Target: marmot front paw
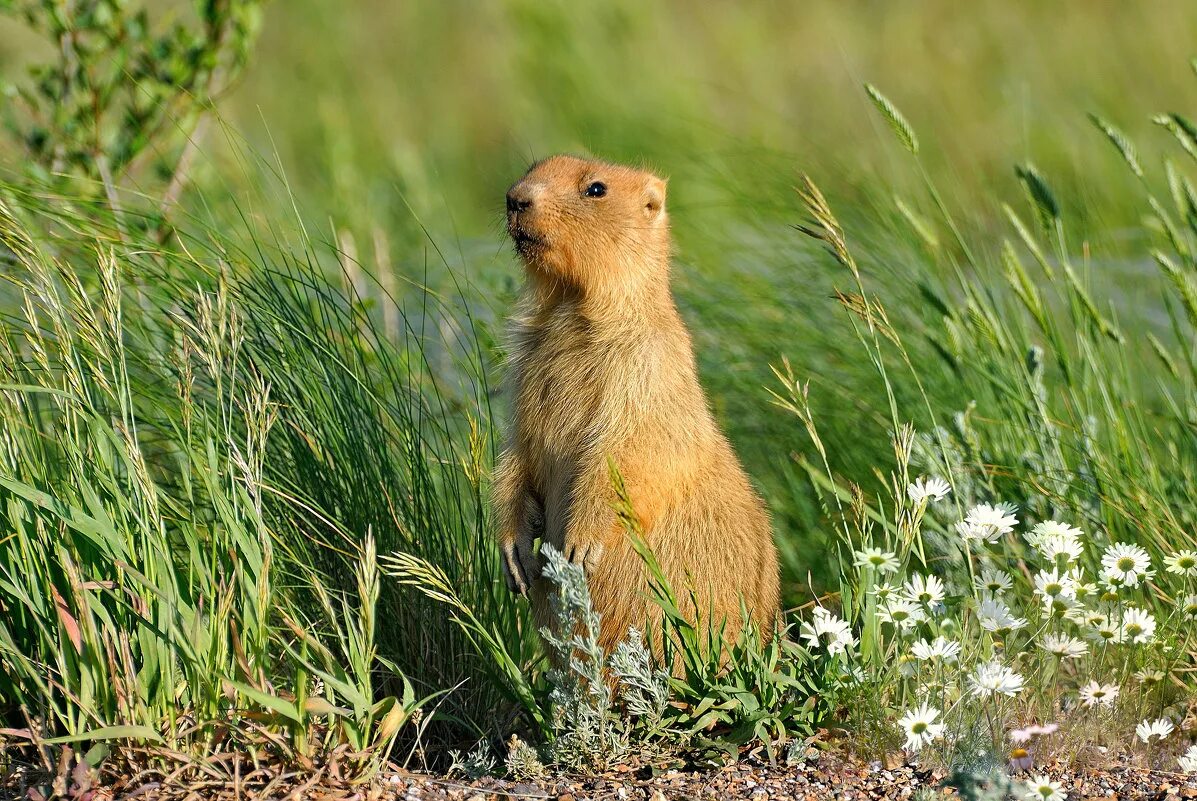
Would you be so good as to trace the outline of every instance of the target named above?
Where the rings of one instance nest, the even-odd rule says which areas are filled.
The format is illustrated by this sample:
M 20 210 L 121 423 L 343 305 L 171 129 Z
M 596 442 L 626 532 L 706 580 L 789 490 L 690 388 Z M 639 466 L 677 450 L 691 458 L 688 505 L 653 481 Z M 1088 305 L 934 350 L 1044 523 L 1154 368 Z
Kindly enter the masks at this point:
M 537 564 L 533 538 L 529 534 L 517 535 L 515 540 L 502 545 L 504 572 L 506 577 L 509 590 L 525 596 L 531 583 L 541 573 Z
M 572 544 L 567 540 L 565 544 L 564 553 L 566 557 L 571 563 L 581 565 L 588 576 L 595 570 L 603 554 L 604 548 L 601 542 L 593 541 Z

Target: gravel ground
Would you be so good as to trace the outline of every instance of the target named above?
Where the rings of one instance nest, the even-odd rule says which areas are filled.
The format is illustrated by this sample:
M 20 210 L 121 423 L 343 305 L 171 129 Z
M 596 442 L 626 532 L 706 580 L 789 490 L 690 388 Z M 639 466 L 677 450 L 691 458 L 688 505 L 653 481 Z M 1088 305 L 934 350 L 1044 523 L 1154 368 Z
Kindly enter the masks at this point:
M 784 767 L 757 766 L 740 764 L 704 773 L 674 773 L 642 779 L 632 775 L 611 774 L 595 778 L 563 779 L 538 785 L 489 779 L 464 783 L 416 774 L 395 774 L 385 781 L 405 801 L 501 801 L 506 798 L 540 798 L 561 801 L 613 800 L 622 801 L 663 801 L 675 799 L 704 799 L 766 801 L 781 799 L 864 801 L 871 799 L 910 799 L 920 787 L 932 788 L 933 795 L 956 797 L 954 792 L 940 787 L 944 774 L 903 765 L 888 770 L 878 763 L 861 764 L 826 755 L 812 764 Z M 1118 767 L 1106 770 L 1046 770 L 1053 780 L 1061 781 L 1070 801 L 1093 799 L 1146 799 L 1150 801 L 1177 801 L 1197 798 L 1197 776 Z
M 406 771 L 387 772 L 366 786 L 347 783 L 328 771 L 303 775 L 261 770 L 229 779 L 174 781 L 171 777 L 150 775 L 87 778 L 64 774 L 55 787 L 31 774 L 0 777 L 0 799 L 39 801 L 52 796 L 80 801 L 105 801 L 136 798 L 147 801 L 262 801 L 273 798 L 294 801 L 504 801 L 515 798 L 548 799 L 555 801 L 670 801 L 677 799 L 771 801 L 775 799 L 866 801 L 873 799 L 910 799 L 922 788 L 930 788 L 922 798 L 955 797 L 955 792 L 941 787 L 944 774 L 908 765 L 866 764 L 825 753 L 801 765 L 784 767 L 742 763 L 703 772 L 674 771 L 653 777 L 625 769 L 594 777 L 558 777 L 530 784 L 491 778 L 469 781 Z M 1149 801 L 1179 801 L 1197 798 L 1197 776 L 1146 770 L 1124 765 L 1105 768 L 1073 767 L 1041 770 L 1061 783 L 1070 801 L 1145 799 Z

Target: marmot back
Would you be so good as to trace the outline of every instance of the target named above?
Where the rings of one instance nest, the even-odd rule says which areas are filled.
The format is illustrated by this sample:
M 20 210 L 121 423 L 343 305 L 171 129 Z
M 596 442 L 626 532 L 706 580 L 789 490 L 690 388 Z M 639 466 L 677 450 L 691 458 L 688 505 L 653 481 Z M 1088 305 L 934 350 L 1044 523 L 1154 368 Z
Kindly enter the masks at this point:
M 656 625 L 643 566 L 616 517 L 607 459 L 618 466 L 646 539 L 676 591 L 695 590 L 704 622 L 726 626 L 725 639 L 733 642 L 741 623 L 740 598 L 762 630 L 773 630 L 779 613 L 778 562 L 767 512 L 713 418 L 697 378 L 692 344 L 669 291 L 670 238 L 663 179 L 633 168 L 558 155 L 533 165 L 507 194 L 507 228 L 526 267 L 527 285 L 516 317 L 510 379 L 515 412 L 496 474 L 494 504 L 509 587 L 532 596 L 534 606 L 543 617 L 547 591 L 533 543 L 539 536 L 585 567 L 595 609 L 602 617 L 601 643 L 608 652 L 635 626 Z

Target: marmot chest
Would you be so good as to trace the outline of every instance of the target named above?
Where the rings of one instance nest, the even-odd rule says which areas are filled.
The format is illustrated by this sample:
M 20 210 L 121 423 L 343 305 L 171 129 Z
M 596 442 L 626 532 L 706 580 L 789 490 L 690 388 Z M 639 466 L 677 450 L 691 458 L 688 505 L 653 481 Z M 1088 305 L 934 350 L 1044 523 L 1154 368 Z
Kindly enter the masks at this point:
M 617 350 L 597 342 L 595 338 L 575 329 L 545 331 L 529 341 L 527 350 L 521 355 L 515 408 L 519 438 L 532 450 L 541 452 L 550 460 L 568 459 L 593 438 L 599 420 L 600 400 L 609 389 L 612 361 L 621 357 Z

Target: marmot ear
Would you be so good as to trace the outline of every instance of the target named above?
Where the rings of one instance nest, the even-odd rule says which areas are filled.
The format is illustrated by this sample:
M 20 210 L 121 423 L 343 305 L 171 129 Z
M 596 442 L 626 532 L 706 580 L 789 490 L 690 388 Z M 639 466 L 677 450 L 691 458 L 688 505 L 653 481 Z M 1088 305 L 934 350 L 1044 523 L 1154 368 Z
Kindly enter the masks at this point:
M 666 188 L 666 181 L 655 176 L 650 176 L 644 193 L 644 209 L 646 217 L 651 221 L 655 221 L 663 215 L 665 210 Z

